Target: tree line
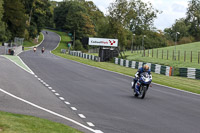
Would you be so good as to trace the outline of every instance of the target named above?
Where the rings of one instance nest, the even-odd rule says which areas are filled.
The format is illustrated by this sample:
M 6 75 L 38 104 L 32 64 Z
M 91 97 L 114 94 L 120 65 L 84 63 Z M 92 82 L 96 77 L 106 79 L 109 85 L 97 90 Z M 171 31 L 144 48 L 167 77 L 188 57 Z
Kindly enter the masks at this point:
M 129 49 L 133 46 L 141 46 L 143 40 L 145 49 L 151 48 L 155 48 L 173 45 L 177 35 L 177 42 L 181 44 L 200 40 L 200 0 L 192 0 L 188 1 L 188 7 L 186 15 L 186 18 L 177 19 L 171 28 L 167 28 L 163 31 L 156 29 L 153 24 L 158 15 L 163 12 L 153 8 L 151 2 L 145 3 L 141 0 L 115 0 L 108 8 L 108 13 L 105 15 L 92 1 L 78 0 L 64 0 L 60 2 L 45 0 L 0 0 L 0 41 L 6 41 L 14 38 L 15 37 L 21 37 L 27 40 L 34 38 L 46 27 L 48 27 L 63 30 L 73 35 L 75 32 L 76 38 L 76 44 L 75 49 L 79 49 L 88 48 L 88 46 L 82 46 L 81 40 L 85 37 L 114 38 L 119 39 L 119 45 L 121 49 Z

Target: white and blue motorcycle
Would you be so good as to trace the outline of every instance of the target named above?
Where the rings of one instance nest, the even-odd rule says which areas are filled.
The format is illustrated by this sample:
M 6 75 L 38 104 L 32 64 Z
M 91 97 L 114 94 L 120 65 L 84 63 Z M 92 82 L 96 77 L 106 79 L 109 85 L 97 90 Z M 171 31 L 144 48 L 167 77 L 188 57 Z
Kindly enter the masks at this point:
M 149 87 L 152 81 L 152 76 L 147 73 L 149 72 L 144 72 L 140 74 L 140 78 L 138 78 L 137 82 L 135 84 L 133 91 L 134 96 L 142 99 L 144 98 Z M 133 87 L 134 82 L 132 81 L 131 83 Z

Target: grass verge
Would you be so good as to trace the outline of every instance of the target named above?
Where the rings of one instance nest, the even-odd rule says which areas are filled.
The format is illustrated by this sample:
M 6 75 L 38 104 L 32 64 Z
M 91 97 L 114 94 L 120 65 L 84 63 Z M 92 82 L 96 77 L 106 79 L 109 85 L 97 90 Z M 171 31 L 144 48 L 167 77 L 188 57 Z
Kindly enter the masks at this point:
M 29 50 L 31 46 L 32 47 L 36 45 L 40 44 L 43 39 L 43 36 L 41 32 L 39 36 L 38 42 L 37 43 L 36 39 L 32 39 L 27 41 L 24 41 L 23 46 L 24 46 L 24 50 Z
M 5 133 L 81 133 L 81 132 L 77 130 L 67 126 L 63 124 L 52 122 L 48 120 L 35 117 L 23 115 L 9 113 L 3 112 L 0 111 L 0 132 Z
M 200 80 L 196 80 L 180 77 L 175 76 L 169 77 L 166 76 L 153 73 L 152 72 L 153 78 L 153 82 L 156 83 L 163 85 L 164 85 L 175 88 L 200 94 Z M 85 64 L 108 70 L 111 71 L 121 73 L 130 76 L 134 76 L 137 70 L 135 69 L 123 67 L 110 62 L 95 62 L 91 60 L 84 59 L 82 58 L 60 53 L 61 48 L 63 48 L 63 42 L 65 44 L 67 43 L 62 41 L 64 40 L 60 41 L 62 42 L 52 53 L 56 55 L 67 59 L 72 60 Z M 62 39 L 63 35 L 65 38 L 66 36 L 67 35 L 61 32 L 55 32 L 60 35 Z M 130 83 L 132 79 L 130 77 Z

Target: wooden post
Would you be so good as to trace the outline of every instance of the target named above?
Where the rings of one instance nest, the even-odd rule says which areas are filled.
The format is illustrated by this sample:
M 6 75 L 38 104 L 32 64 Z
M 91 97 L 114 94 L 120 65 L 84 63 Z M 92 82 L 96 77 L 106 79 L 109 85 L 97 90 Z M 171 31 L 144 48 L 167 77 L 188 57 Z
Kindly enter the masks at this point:
M 169 51 L 167 49 L 167 61 L 168 59 L 168 53 Z
M 162 60 L 163 58 L 163 49 L 162 51 Z
M 153 57 L 153 48 L 152 50 L 152 59 Z
M 172 60 L 174 60 L 174 49 L 173 51 Z
M 150 52 L 148 48 L 148 56 L 148 58 L 150 53 L 149 52 Z
M 192 50 L 191 52 L 191 63 L 192 61 Z
M 200 62 L 200 52 L 198 52 L 198 65 Z
M 157 50 L 157 59 L 158 57 L 158 48 Z
M 178 61 L 180 61 L 180 51 L 178 51 Z
M 184 63 L 186 60 L 186 51 L 184 51 Z
M 144 47 L 143 54 L 144 52 L 144 58 L 145 56 L 145 49 Z

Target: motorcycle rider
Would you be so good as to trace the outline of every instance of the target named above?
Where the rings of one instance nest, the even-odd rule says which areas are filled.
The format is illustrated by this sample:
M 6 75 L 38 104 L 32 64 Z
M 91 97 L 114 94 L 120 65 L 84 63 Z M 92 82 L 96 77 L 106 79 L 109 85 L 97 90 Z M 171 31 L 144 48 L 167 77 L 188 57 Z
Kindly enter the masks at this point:
M 134 88 L 136 92 L 139 96 L 139 91 L 137 87 L 135 89 L 135 84 L 138 80 L 140 78 L 140 74 L 144 72 L 147 72 L 152 78 L 151 74 L 151 70 L 150 70 L 148 65 L 146 64 L 144 65 L 142 66 L 144 67 L 139 68 L 135 75 L 135 78 L 133 79 L 134 83 L 132 87 L 133 90 Z

